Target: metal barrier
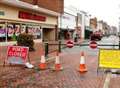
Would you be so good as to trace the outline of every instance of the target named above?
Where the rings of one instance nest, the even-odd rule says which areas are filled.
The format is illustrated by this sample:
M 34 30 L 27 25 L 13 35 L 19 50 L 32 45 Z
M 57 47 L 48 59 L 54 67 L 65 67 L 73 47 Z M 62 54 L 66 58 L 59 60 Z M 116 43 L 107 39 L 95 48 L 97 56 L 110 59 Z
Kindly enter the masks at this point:
M 50 43 L 46 42 L 45 45 L 45 56 L 48 56 L 48 54 L 53 52 L 57 51 L 61 52 L 63 48 L 66 48 L 67 47 L 65 43 L 63 43 L 60 41 L 56 42 L 58 43 Z M 119 44 L 97 44 L 97 46 L 114 46 L 112 47 L 118 46 L 119 48 L 118 49 L 120 50 L 120 42 L 119 40 Z M 74 46 L 89 46 L 89 44 L 74 44 Z
M 54 43 L 50 42 L 50 43 L 46 42 L 44 43 L 44 47 L 45 47 L 45 56 L 48 56 L 48 54 L 58 51 L 61 52 L 61 49 L 65 47 L 62 47 L 63 46 L 63 44 L 61 43 L 61 41 L 53 42 Z M 65 44 L 64 45 L 65 45 Z

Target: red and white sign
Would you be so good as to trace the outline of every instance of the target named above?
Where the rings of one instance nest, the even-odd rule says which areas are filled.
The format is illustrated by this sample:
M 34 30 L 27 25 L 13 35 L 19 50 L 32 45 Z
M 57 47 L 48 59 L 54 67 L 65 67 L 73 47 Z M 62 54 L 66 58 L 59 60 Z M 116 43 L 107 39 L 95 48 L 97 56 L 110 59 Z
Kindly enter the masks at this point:
M 95 41 L 91 41 L 89 46 L 91 46 L 89 47 L 93 49 L 97 48 L 97 43 Z
M 29 48 L 28 47 L 14 46 L 8 46 L 7 53 L 7 59 L 9 63 L 18 64 L 24 64 L 26 62 L 28 55 Z
M 66 45 L 68 48 L 72 48 L 74 46 L 74 42 L 72 40 L 68 40 L 66 44 Z

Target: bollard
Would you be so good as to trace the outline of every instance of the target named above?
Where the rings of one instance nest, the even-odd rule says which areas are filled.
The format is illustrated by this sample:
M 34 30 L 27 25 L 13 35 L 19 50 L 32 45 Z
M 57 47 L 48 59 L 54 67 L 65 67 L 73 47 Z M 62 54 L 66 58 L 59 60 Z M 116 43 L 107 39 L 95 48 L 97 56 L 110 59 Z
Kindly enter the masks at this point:
M 49 48 L 48 46 L 48 42 L 45 42 L 45 57 L 49 56 L 48 55 L 48 49 L 49 51 L 48 47 Z
M 58 49 L 60 53 L 61 51 L 61 41 L 59 41 Z

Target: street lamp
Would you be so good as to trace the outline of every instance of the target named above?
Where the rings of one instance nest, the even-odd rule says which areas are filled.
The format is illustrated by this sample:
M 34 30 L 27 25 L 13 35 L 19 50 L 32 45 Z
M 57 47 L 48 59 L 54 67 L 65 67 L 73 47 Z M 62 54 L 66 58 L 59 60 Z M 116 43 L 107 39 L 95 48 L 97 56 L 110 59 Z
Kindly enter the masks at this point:
M 58 20 L 59 26 L 59 33 L 58 31 L 59 35 L 58 33 L 58 39 L 61 40 L 62 40 L 62 26 L 63 24 L 62 23 L 63 19 L 62 21 L 63 17 L 63 13 L 61 13 Z

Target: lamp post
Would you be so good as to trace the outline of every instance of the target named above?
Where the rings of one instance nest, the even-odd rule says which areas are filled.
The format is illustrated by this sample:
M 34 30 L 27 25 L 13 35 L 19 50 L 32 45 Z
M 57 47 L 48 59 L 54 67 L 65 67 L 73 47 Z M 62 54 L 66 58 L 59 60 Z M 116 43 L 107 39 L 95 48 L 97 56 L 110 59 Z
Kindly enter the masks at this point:
M 59 27 L 58 38 L 59 42 L 58 47 L 58 51 L 61 52 L 61 46 L 62 40 L 61 42 L 62 38 L 62 29 L 61 31 L 62 27 L 62 12 L 59 17 L 59 19 L 58 24 L 59 22 Z
M 59 38 L 61 41 L 61 33 L 62 29 L 61 31 L 62 27 L 62 14 L 60 14 L 60 23 L 59 34 Z

